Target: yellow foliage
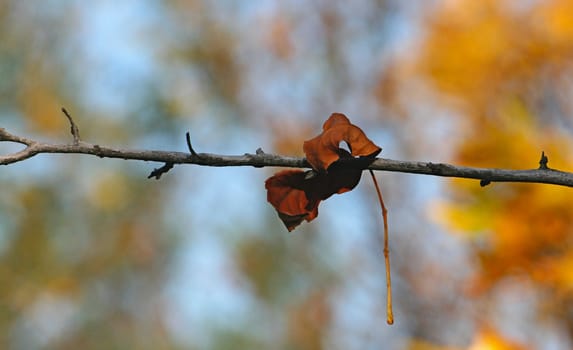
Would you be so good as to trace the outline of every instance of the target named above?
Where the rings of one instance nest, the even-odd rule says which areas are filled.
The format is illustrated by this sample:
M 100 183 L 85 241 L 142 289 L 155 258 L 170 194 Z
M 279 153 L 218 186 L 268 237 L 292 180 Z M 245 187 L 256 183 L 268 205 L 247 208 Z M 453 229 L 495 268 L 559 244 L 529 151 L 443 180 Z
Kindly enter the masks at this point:
M 61 113 L 63 103 L 57 94 L 57 87 L 52 76 L 41 71 L 42 65 L 37 62 L 29 62 L 27 65 L 20 82 L 19 91 L 19 103 L 25 118 L 28 123 L 30 128 L 36 129 L 44 133 L 58 133 L 66 129 L 66 120 Z
M 417 61 L 417 73 L 428 78 L 443 91 L 456 96 L 467 102 L 470 108 L 483 112 L 500 97 L 500 93 L 518 89 L 526 82 L 531 82 L 538 69 L 554 62 L 561 63 L 563 56 L 570 55 L 573 45 L 573 11 L 569 1 L 553 1 L 541 2 L 530 10 L 523 13 L 511 11 L 501 2 L 495 0 L 453 2 L 428 20 L 428 32 L 422 54 Z
M 456 161 L 463 164 L 486 167 L 498 167 L 514 169 L 537 168 L 541 151 L 544 150 L 550 157 L 550 167 L 564 167 L 571 163 L 571 157 L 566 154 L 562 150 L 573 146 L 569 136 L 562 130 L 549 126 L 542 125 L 535 117 L 532 110 L 526 106 L 522 100 L 510 95 L 502 99 L 498 97 L 498 103 L 493 116 L 488 118 L 476 117 L 470 119 L 472 123 L 465 142 L 461 143 L 456 155 Z
M 453 232 L 459 232 L 463 231 L 467 234 L 480 234 L 489 227 L 489 220 L 490 219 L 494 208 L 486 203 L 480 202 L 464 205 L 460 205 L 452 202 L 440 201 L 431 203 L 430 208 L 430 216 L 438 223 L 447 228 Z M 471 208 L 474 215 L 468 215 L 468 209 Z
M 127 201 L 128 196 L 128 183 L 126 178 L 120 173 L 107 173 L 100 176 L 97 182 L 92 187 L 89 195 L 89 199 L 92 205 L 99 209 L 110 211 L 116 211 L 124 207 Z
M 417 339 L 412 339 L 405 348 L 405 350 L 462 350 L 462 348 L 449 346 L 437 345 L 423 340 Z
M 558 1 L 551 1 L 549 6 L 541 6 L 533 12 L 533 22 L 539 24 L 538 30 L 545 32 L 544 37 L 551 41 L 552 45 L 571 45 L 571 41 L 573 41 L 573 3 L 568 0 L 560 0 Z
M 521 350 L 532 349 L 525 345 L 506 339 L 496 332 L 490 329 L 484 330 L 477 334 L 474 340 L 468 349 L 469 350 Z
M 487 234 L 487 244 L 482 244 L 477 248 L 483 270 L 478 282 L 481 288 L 491 285 L 506 274 L 520 273 L 529 275 L 533 280 L 542 283 L 550 283 L 552 286 L 570 291 L 572 276 L 564 266 L 568 266 L 571 259 L 566 252 L 573 248 L 570 243 L 573 231 L 570 224 L 573 220 L 573 209 L 570 205 L 573 194 L 555 186 L 509 185 L 494 184 L 489 186 L 502 187 L 499 191 L 481 188 L 486 194 L 474 201 L 466 203 L 441 203 L 435 211 L 435 216 L 439 222 L 458 232 L 464 232 L 473 236 Z M 474 183 L 475 188 L 480 187 Z
M 46 289 L 54 293 L 61 294 L 68 294 L 66 295 L 77 293 L 80 287 L 79 281 L 71 275 L 58 275 L 48 281 L 47 282 Z
M 487 83 L 496 70 L 501 59 L 500 54 L 508 47 L 510 39 L 502 19 L 494 12 L 495 8 L 486 1 L 475 2 L 470 1 L 462 6 L 451 9 L 437 19 L 427 40 L 426 57 L 422 58 L 422 69 L 427 70 L 429 74 L 440 87 L 449 92 L 455 92 L 459 94 L 477 94 Z
M 554 84 L 543 85 L 571 74 L 573 67 L 570 63 L 573 58 L 573 2 L 565 0 L 543 1 L 513 9 L 505 2 L 490 0 L 478 1 L 463 0 L 448 2 L 427 20 L 427 33 L 422 51 L 413 64 L 415 74 L 427 81 L 446 97 L 455 97 L 464 119 L 464 130 L 459 130 L 459 144 L 453 157 L 454 162 L 472 166 L 517 169 L 537 168 L 542 149 L 549 157 L 549 167 L 567 170 L 573 169 L 573 160 L 568 151 L 573 148 L 570 132 L 548 114 L 555 108 L 566 114 L 571 110 Z M 472 239 L 480 267 L 475 286 L 477 291 L 486 291 L 508 275 L 526 276 L 541 288 L 546 288 L 562 301 L 573 299 L 573 205 L 573 192 L 555 186 L 494 183 L 482 189 L 476 181 L 454 180 L 449 188 L 451 201 L 442 201 L 434 205 L 431 213 L 436 220 L 451 230 L 464 233 Z M 486 332 L 477 337 L 472 349 L 512 349 L 523 347 L 507 346 L 496 334 Z M 558 97 L 547 100 L 544 96 L 553 94 Z

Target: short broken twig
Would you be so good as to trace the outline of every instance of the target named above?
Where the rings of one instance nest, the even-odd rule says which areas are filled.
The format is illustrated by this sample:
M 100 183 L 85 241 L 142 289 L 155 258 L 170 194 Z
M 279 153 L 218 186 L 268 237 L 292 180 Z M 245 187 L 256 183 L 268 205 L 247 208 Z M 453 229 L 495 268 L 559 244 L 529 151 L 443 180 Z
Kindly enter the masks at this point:
M 78 145 L 80 141 L 80 137 L 79 130 L 78 126 L 75 123 L 73 119 L 67 110 L 63 107 L 61 109 L 64 114 L 67 118 L 70 124 L 70 131 L 73 137 L 73 143 L 74 145 Z
M 163 166 L 159 168 L 155 168 L 150 174 L 147 178 L 149 179 L 150 178 L 155 177 L 156 180 L 159 180 L 163 174 L 167 173 L 170 170 L 174 167 L 174 164 L 170 162 L 168 162 L 163 165 Z
M 541 156 L 539 163 L 539 169 L 544 170 L 549 170 L 549 167 L 547 166 L 548 162 L 548 158 L 545 154 L 543 150 Z

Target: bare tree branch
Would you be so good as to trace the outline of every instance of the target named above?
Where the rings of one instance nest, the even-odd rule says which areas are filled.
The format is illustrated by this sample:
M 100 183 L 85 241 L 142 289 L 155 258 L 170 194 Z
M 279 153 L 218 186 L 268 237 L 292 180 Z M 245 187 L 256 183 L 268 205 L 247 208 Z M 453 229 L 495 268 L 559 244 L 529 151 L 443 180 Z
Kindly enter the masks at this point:
M 233 155 L 224 155 L 205 153 L 196 153 L 192 147 L 189 136 L 187 136 L 187 145 L 190 153 L 162 151 L 158 150 L 140 150 L 118 149 L 101 146 L 80 141 L 78 129 L 66 110 L 65 114 L 70 122 L 73 138 L 73 144 L 57 144 L 45 143 L 12 134 L 0 127 L 0 142 L 10 142 L 22 144 L 26 146 L 23 150 L 12 154 L 0 156 L 0 165 L 13 164 L 43 153 L 67 153 L 91 155 L 103 158 L 117 158 L 127 160 L 151 161 L 165 163 L 163 167 L 154 170 L 149 177 L 159 178 L 177 164 L 190 164 L 221 167 L 226 166 L 279 167 L 304 168 L 311 168 L 305 158 L 268 154 L 258 149 L 255 154 Z M 480 180 L 480 185 L 485 186 L 492 182 L 515 182 L 542 183 L 573 187 L 573 173 L 555 170 L 547 167 L 548 157 L 542 152 L 539 168 L 524 170 L 514 170 L 490 168 L 474 168 L 441 163 L 405 161 L 377 158 L 367 166 L 362 159 L 349 159 L 343 161 L 344 166 L 375 170 L 450 177 L 475 179 Z

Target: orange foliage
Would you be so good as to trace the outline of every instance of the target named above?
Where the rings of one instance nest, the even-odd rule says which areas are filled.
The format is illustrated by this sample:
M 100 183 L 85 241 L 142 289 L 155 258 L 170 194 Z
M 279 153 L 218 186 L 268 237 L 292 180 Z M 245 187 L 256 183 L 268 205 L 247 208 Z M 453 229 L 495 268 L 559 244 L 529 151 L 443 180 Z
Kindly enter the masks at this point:
M 523 12 L 512 11 L 498 1 L 492 0 L 483 1 L 461 1 L 453 2 L 428 23 L 430 29 L 422 55 L 418 61 L 418 73 L 431 79 L 441 90 L 457 96 L 468 102 L 472 108 L 484 108 L 497 99 L 499 93 L 521 89 L 520 83 L 531 82 L 540 69 L 552 64 L 564 64 L 563 59 L 569 56 L 573 49 L 573 32 L 571 4 L 567 1 L 540 2 L 529 11 Z
M 491 329 L 485 329 L 478 333 L 476 337 L 473 341 L 468 350 L 527 350 L 532 348 L 523 344 L 507 339 L 495 331 Z
M 543 1 L 514 8 L 506 2 L 491 0 L 478 1 L 464 0 L 448 2 L 427 20 L 427 33 L 421 52 L 404 71 L 428 82 L 444 97 L 443 102 L 450 103 L 452 98 L 464 119 L 458 135 L 459 144 L 453 155 L 454 162 L 479 167 L 536 168 L 542 149 L 549 155 L 550 167 L 569 170 L 573 165 L 569 150 L 573 147 L 570 132 L 550 112 L 556 109 L 566 114 L 571 111 L 563 95 L 570 96 L 570 89 L 565 94 L 553 81 L 560 82 L 573 72 L 573 2 L 565 0 Z M 493 184 L 483 189 L 474 182 L 454 180 L 449 189 L 452 202 L 440 204 L 434 212 L 441 223 L 452 230 L 463 233 L 472 242 L 480 268 L 472 291 L 488 293 L 500 280 L 512 275 L 526 276 L 541 289 L 550 291 L 555 298 L 553 311 L 560 308 L 557 304 L 573 300 L 573 207 L 571 190 L 543 185 Z M 519 345 L 508 345 L 495 334 L 486 332 L 478 338 L 471 349 L 526 349 Z
M 448 9 L 444 14 L 446 22 L 436 22 L 428 42 L 428 54 L 420 65 L 444 91 L 458 95 L 467 102 L 471 128 L 465 141 L 461 144 L 456 159 L 461 163 L 476 166 L 500 166 L 512 168 L 534 167 L 541 149 L 550 150 L 550 163 L 561 167 L 571 163 L 571 159 L 563 158 L 563 150 L 572 146 L 564 133 L 553 127 L 540 124 L 536 111 L 515 95 L 527 95 L 527 86 L 522 84 L 508 89 L 508 84 L 534 79 L 541 64 L 549 64 L 565 51 L 563 38 L 571 34 L 564 18 L 560 19 L 562 25 L 552 25 L 550 30 L 542 30 L 536 26 L 517 26 L 517 18 L 505 13 L 498 3 L 485 1 Z M 548 279 L 548 263 L 555 267 L 555 257 L 571 248 L 567 243 L 572 232 L 570 226 L 573 221 L 573 209 L 570 205 L 571 194 L 561 189 L 540 186 L 494 185 L 498 190 L 485 193 L 473 183 L 456 181 L 454 189 L 459 201 L 462 193 L 470 192 L 476 199 L 461 206 L 458 201 L 448 209 L 447 220 L 453 228 L 468 231 L 491 232 L 488 246 L 478 250 L 484 273 L 479 280 L 487 286 L 508 273 L 525 273 L 540 282 Z M 556 9 L 567 5 L 557 2 L 552 6 L 546 6 L 543 11 L 520 16 L 557 16 Z M 481 114 L 490 105 L 491 117 Z M 568 278 L 553 276 L 552 280 L 564 281 Z M 569 21 L 573 24 L 573 12 L 569 12 Z M 456 46 L 456 51 L 447 49 Z M 567 16 L 558 11 L 560 17 Z

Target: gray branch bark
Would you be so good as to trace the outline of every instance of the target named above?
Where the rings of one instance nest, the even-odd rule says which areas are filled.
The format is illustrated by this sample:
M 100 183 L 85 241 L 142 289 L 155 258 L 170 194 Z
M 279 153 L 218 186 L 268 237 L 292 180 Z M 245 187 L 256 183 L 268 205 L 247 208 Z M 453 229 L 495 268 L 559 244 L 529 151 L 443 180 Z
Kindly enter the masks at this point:
M 175 152 L 156 150 L 139 150 L 117 149 L 84 142 L 79 140 L 79 131 L 73 122 L 71 131 L 74 138 L 72 144 L 57 144 L 45 143 L 12 134 L 0 127 L 0 142 L 12 142 L 22 144 L 26 146 L 23 150 L 12 154 L 0 156 L 0 165 L 8 165 L 28 159 L 38 154 L 49 153 L 67 153 L 91 155 L 103 158 L 115 158 L 127 160 L 132 160 L 162 162 L 169 166 L 159 169 L 155 169 L 151 176 L 160 177 L 162 173 L 166 172 L 175 164 L 193 164 L 203 166 L 214 166 L 218 167 L 229 166 L 276 167 L 305 168 L 311 168 L 305 158 L 291 157 L 264 153 L 259 149 L 255 154 L 233 155 L 225 155 L 206 153 L 195 153 L 188 139 L 188 145 L 190 152 Z M 377 158 L 365 168 L 372 170 L 398 172 L 460 178 L 477 179 L 483 187 L 491 182 L 520 182 L 549 184 L 573 187 L 573 173 L 555 170 L 547 167 L 547 158 L 543 153 L 539 168 L 523 170 L 514 170 L 490 168 L 474 168 L 441 163 L 410 161 L 403 161 L 381 158 Z M 364 167 L 364 163 L 359 160 L 347 160 L 345 166 L 351 167 Z

